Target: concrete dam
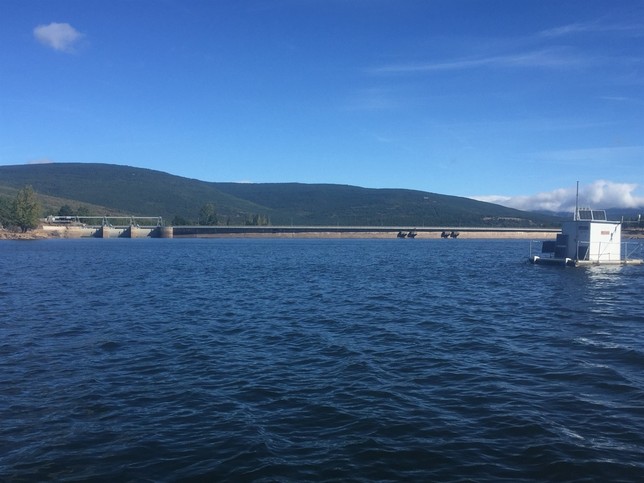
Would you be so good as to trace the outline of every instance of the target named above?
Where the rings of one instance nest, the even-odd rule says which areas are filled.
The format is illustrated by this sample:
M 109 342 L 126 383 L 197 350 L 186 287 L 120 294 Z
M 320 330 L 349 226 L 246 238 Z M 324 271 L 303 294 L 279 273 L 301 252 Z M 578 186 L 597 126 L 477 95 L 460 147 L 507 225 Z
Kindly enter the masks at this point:
M 553 228 L 521 228 L 431 226 L 433 227 L 373 226 L 209 226 L 204 225 L 184 226 L 165 226 L 161 217 L 75 217 L 49 216 L 43 223 L 43 229 L 52 235 L 65 238 L 191 238 L 238 237 L 329 237 L 333 238 L 400 237 L 402 233 L 411 238 L 439 238 L 446 233 L 462 234 L 466 237 L 520 236 L 532 237 L 537 236 L 551 237 L 557 230 Z

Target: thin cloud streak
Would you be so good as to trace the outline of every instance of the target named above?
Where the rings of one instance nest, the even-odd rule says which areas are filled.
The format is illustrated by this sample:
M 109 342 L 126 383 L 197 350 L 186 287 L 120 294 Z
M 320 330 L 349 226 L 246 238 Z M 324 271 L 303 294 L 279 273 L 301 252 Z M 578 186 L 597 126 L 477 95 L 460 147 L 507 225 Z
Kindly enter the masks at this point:
M 601 96 L 597 99 L 613 102 L 620 103 L 629 103 L 637 106 L 644 104 L 644 100 L 631 97 L 621 96 Z
M 543 30 L 523 39 L 523 41 L 535 45 L 534 49 L 521 52 L 470 58 L 465 57 L 452 60 L 432 62 L 412 62 L 384 65 L 370 69 L 371 73 L 384 74 L 398 74 L 449 71 L 486 68 L 570 68 L 584 67 L 600 63 L 615 62 L 615 58 L 590 57 L 574 51 L 569 47 L 554 45 L 540 47 L 539 44 L 550 43 L 559 39 L 576 35 L 596 33 L 621 33 L 623 37 L 637 37 L 644 36 L 644 24 L 613 24 L 600 21 L 578 22 Z M 639 62 L 639 57 L 629 62 Z M 511 48 L 509 43 L 506 47 Z
M 548 38 L 555 38 L 586 33 L 619 32 L 631 35 L 639 36 L 644 34 L 644 24 L 612 24 L 596 21 L 594 22 L 578 22 L 540 31 L 538 36 Z
M 550 68 L 577 67 L 589 65 L 592 61 L 579 55 L 575 55 L 568 49 L 559 48 L 555 49 L 544 49 L 521 53 L 474 58 L 443 62 L 412 63 L 392 64 L 371 69 L 371 72 L 378 74 L 398 74 L 432 72 L 474 69 L 490 67 L 495 68 Z
M 636 163 L 644 157 L 644 146 L 618 146 L 616 147 L 605 147 L 548 151 L 538 154 L 536 157 L 542 160 L 552 162 L 577 163 L 581 162 L 586 163 Z
M 373 89 L 364 89 L 355 94 L 353 98 L 346 102 L 344 108 L 349 111 L 366 111 L 389 110 L 402 107 L 401 106 L 400 102 L 394 99 L 393 93 L 388 89 L 371 88 Z

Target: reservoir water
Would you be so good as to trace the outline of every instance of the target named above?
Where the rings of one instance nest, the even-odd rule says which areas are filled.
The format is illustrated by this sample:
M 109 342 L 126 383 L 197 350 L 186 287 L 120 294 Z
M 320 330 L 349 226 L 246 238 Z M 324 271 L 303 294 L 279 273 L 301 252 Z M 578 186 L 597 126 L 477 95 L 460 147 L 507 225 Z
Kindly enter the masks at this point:
M 0 481 L 641 481 L 644 470 L 644 268 L 634 266 L 577 268 L 541 267 L 526 263 L 529 242 L 513 240 L 446 240 L 151 239 L 145 240 L 56 240 L 0 243 Z

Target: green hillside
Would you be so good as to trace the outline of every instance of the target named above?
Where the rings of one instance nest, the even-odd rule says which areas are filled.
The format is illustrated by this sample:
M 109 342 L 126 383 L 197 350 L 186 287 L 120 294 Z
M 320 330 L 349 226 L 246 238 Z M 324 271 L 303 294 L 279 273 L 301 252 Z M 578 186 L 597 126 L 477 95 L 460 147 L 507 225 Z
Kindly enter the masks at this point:
M 302 225 L 431 226 L 537 226 L 550 225 L 556 220 L 550 216 L 524 212 L 466 198 L 405 189 L 371 189 L 345 185 L 282 183 L 253 184 L 249 183 L 212 183 L 181 177 L 158 171 L 117 165 L 74 163 L 54 163 L 50 164 L 0 166 L 0 197 L 11 197 L 20 188 L 30 184 L 42 199 L 46 214 L 54 214 L 62 205 L 90 207 L 91 214 L 128 214 L 142 216 L 162 216 L 167 222 L 180 220 L 196 224 L 201 209 L 207 204 L 214 205 L 219 224 L 243 224 L 259 220 L 275 225 Z
M 281 184 L 255 184 L 215 183 L 218 189 L 233 196 L 270 207 L 274 214 L 271 220 L 277 224 L 289 224 L 291 220 L 297 220 L 297 224 L 360 225 L 377 226 L 389 225 L 438 226 L 444 225 L 457 226 L 483 226 L 487 225 L 504 226 L 525 226 L 551 223 L 553 219 L 546 216 L 523 212 L 493 204 L 480 202 L 472 199 L 406 189 L 371 189 L 342 185 L 285 183 Z
M 161 216 L 170 221 L 176 216 L 192 221 L 197 220 L 201 207 L 208 202 L 214 204 L 219 215 L 224 218 L 230 216 L 233 222 L 243 222 L 248 214 L 265 213 L 267 209 L 218 191 L 211 183 L 175 176 L 158 171 L 117 165 L 74 163 L 51 163 L 53 164 L 0 166 L 0 193 L 7 192 L 7 188 L 18 189 L 30 184 L 38 194 L 73 201 L 65 203 L 71 206 L 77 204 L 103 207 L 104 212 L 96 214 L 127 214 L 143 216 Z

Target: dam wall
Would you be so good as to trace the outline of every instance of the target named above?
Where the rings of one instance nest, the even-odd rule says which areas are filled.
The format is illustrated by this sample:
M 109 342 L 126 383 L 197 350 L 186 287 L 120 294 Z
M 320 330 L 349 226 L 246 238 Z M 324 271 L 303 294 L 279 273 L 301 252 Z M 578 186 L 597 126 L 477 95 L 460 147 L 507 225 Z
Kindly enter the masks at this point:
M 517 228 L 513 229 L 469 227 L 427 227 L 410 229 L 405 227 L 345 227 L 299 226 L 264 227 L 242 226 L 161 226 L 149 227 L 133 226 L 81 226 L 69 225 L 65 226 L 44 224 L 43 229 L 51 238 L 129 238 L 133 239 L 154 238 L 206 238 L 229 237 L 320 238 L 394 238 L 401 232 L 412 233 L 420 239 L 440 238 L 442 233 L 457 232 L 459 238 L 554 238 L 559 229 L 550 228 Z
M 103 226 L 75 226 L 71 225 L 65 226 L 43 224 L 42 229 L 47 235 L 53 238 L 129 238 L 148 238 L 163 237 L 164 231 L 168 231 L 166 227 L 151 227 L 129 226 L 125 227 Z M 170 236 L 164 236 L 170 238 L 172 237 L 170 232 Z

